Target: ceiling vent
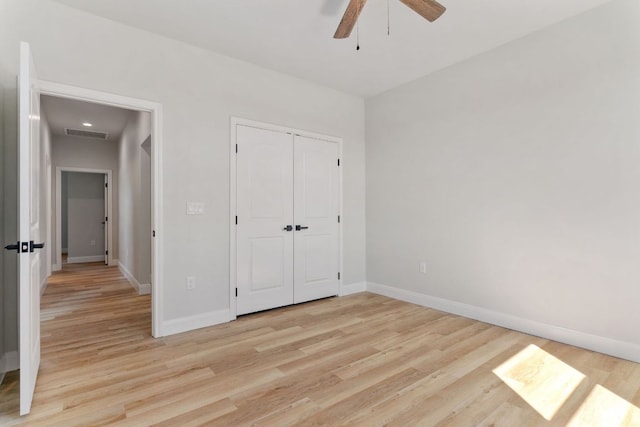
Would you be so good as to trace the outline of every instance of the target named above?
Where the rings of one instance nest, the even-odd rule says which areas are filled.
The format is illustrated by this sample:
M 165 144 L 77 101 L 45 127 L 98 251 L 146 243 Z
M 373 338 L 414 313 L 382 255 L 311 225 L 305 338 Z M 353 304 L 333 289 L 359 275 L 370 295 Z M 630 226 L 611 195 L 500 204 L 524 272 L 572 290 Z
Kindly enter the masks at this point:
M 109 138 L 109 134 L 105 132 L 90 131 L 78 129 L 73 129 L 65 128 L 66 135 L 73 136 L 106 140 Z

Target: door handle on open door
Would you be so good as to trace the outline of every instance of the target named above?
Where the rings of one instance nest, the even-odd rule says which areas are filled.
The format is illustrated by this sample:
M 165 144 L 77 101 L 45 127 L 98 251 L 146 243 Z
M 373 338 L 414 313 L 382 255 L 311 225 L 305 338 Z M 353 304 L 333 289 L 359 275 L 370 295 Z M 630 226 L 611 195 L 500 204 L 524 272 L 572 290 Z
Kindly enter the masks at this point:
M 296 225 L 296 231 L 299 231 L 304 230 L 310 228 L 307 226 Z
M 30 241 L 29 246 L 29 250 L 30 252 L 34 252 L 34 249 L 39 249 L 44 248 L 45 244 L 44 242 L 42 243 L 34 243 L 34 241 Z
M 284 230 L 282 231 L 291 231 L 293 230 L 293 226 L 292 225 L 288 225 L 282 229 Z
M 15 244 L 6 245 L 4 248 L 7 250 L 14 250 L 18 252 L 19 254 L 20 250 L 20 242 L 18 242 Z

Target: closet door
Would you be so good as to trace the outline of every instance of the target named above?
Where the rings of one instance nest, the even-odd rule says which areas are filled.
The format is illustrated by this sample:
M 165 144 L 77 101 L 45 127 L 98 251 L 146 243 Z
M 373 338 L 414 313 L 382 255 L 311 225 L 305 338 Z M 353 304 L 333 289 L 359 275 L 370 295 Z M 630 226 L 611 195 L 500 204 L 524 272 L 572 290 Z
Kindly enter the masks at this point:
M 294 151 L 294 218 L 296 227 L 294 245 L 294 302 L 298 303 L 320 298 L 337 295 L 339 291 L 339 225 L 338 221 L 339 209 L 339 185 L 338 144 L 326 141 L 299 136 L 295 136 Z
M 237 315 L 293 304 L 293 231 L 287 231 L 287 225 L 293 225 L 293 137 L 289 134 L 265 130 L 244 126 L 237 126 L 237 206 L 238 222 L 236 231 L 237 245 Z

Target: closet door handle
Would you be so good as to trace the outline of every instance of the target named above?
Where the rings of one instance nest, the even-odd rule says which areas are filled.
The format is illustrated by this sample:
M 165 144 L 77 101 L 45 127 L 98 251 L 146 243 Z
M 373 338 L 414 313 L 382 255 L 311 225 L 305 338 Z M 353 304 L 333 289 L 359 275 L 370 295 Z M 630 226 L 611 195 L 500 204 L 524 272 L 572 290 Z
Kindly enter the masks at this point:
M 287 231 L 289 232 L 293 230 L 293 226 L 292 225 L 288 225 L 282 229 L 284 230 L 282 231 Z
M 304 230 L 310 228 L 307 226 L 296 225 L 296 231 L 299 231 Z

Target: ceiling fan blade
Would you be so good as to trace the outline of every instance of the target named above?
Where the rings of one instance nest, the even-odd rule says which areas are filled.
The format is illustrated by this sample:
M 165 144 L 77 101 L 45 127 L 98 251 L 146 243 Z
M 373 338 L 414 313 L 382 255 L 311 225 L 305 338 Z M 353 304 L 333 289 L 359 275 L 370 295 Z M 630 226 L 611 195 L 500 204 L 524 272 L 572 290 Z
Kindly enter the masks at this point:
M 367 0 L 350 0 L 350 1 L 340 23 L 334 35 L 334 38 L 339 39 L 348 38 L 352 31 L 357 21 L 359 15 Z
M 399 0 L 420 15 L 426 19 L 431 22 L 435 21 L 437 19 L 445 12 L 446 8 L 435 0 Z

